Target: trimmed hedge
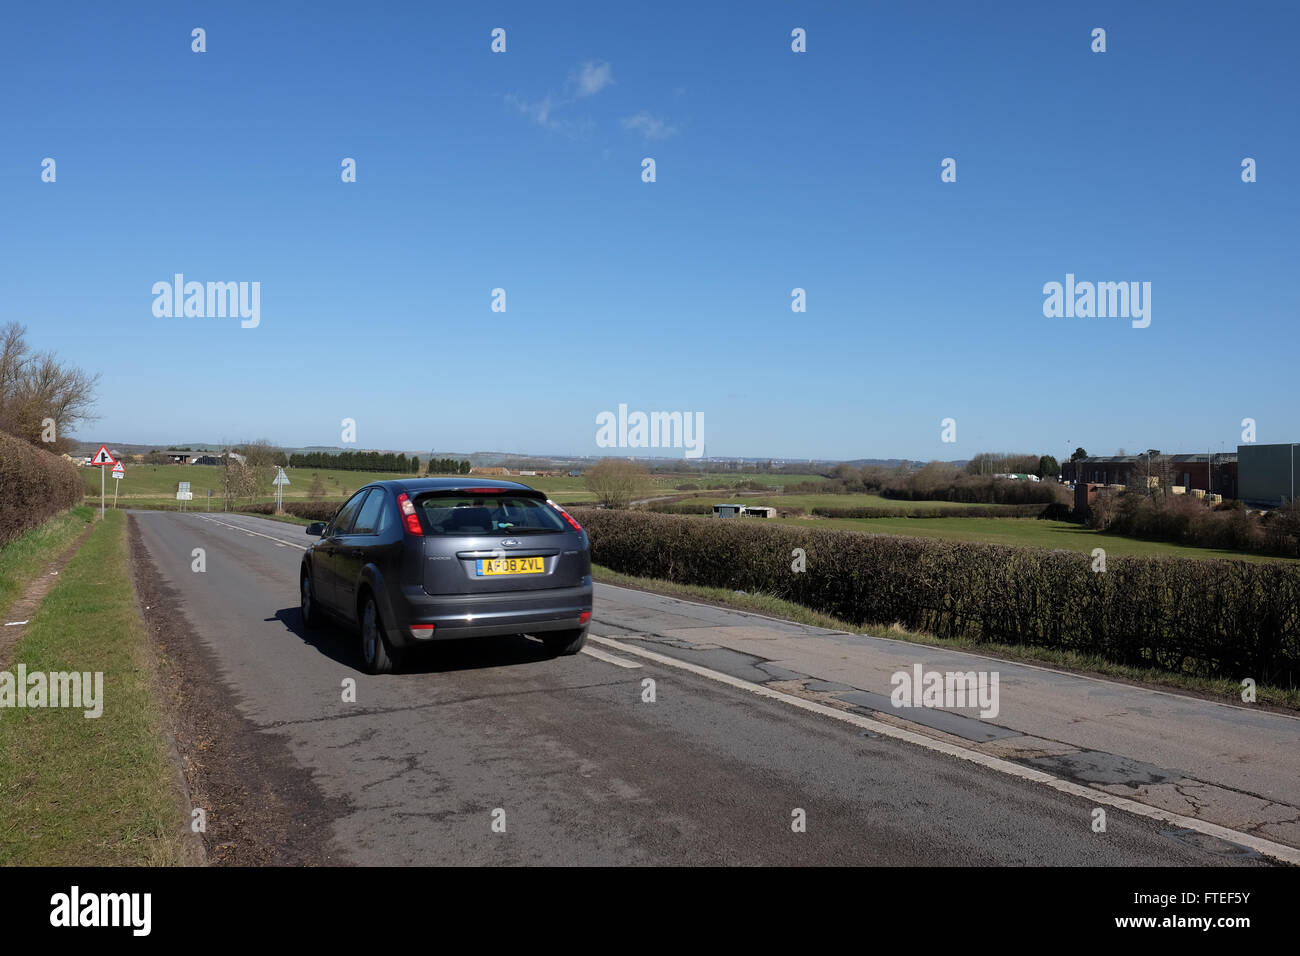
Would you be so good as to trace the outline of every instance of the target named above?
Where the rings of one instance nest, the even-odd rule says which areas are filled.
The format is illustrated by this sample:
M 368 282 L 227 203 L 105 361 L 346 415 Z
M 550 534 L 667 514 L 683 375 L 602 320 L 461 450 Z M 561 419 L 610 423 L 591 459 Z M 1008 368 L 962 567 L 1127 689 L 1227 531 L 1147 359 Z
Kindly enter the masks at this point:
M 331 502 L 325 501 L 309 501 L 305 502 L 285 502 L 283 510 L 289 515 L 314 521 L 330 521 L 335 514 L 344 502 L 340 501 Z M 260 503 L 241 507 L 239 511 L 248 513 L 268 515 L 274 514 L 275 510 L 273 503 Z
M 689 502 L 680 504 L 662 503 L 651 503 L 646 506 L 647 510 L 658 513 L 673 514 L 712 515 L 712 503 Z
M 579 508 L 570 510 L 590 534 L 593 561 L 622 573 L 692 584 L 768 593 L 861 625 L 898 625 L 946 638 L 1055 648 L 1096 655 L 1120 664 L 1237 680 L 1246 677 L 1278 686 L 1295 686 L 1300 677 L 1300 566 L 1281 562 L 1111 557 L 1104 573 L 1092 572 L 1089 554 L 959 543 L 837 530 L 804 529 L 753 522 Z M 806 551 L 806 572 L 791 572 L 792 550 Z
M 59 513 L 80 503 L 84 493 L 83 481 L 76 466 L 59 456 L 6 433 L 0 432 L 0 545 L 7 543 Z

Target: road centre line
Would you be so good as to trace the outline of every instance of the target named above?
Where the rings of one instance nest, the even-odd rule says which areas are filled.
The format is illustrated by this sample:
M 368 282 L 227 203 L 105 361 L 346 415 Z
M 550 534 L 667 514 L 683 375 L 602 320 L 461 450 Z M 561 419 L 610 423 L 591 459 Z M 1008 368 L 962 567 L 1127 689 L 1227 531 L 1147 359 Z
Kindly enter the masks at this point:
M 305 551 L 308 547 L 291 543 L 260 532 L 249 531 L 248 529 L 226 523 L 210 517 L 202 516 L 203 520 L 211 522 L 230 529 L 240 531 L 252 536 L 262 537 L 282 545 L 299 549 Z

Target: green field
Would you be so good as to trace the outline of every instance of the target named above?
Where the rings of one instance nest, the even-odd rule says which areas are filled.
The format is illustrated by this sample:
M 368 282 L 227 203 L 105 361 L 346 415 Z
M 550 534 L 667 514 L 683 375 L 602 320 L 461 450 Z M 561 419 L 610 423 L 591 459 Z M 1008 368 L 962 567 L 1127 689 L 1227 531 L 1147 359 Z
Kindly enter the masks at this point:
M 125 462 L 126 471 L 119 490 L 119 501 L 140 498 L 169 498 L 174 502 L 178 482 L 189 481 L 196 503 L 212 489 L 214 499 L 220 496 L 220 465 L 148 465 Z M 326 488 L 326 497 L 341 498 L 371 481 L 404 476 L 391 473 L 356 472 L 320 469 L 287 469 L 286 473 L 292 483 L 285 490 L 285 498 L 307 500 L 314 474 L 319 474 Z M 100 477 L 95 466 L 82 469 L 88 499 L 93 497 L 97 503 L 100 493 Z M 112 501 L 114 481 L 109 473 L 105 476 L 108 500 Z
M 212 490 L 211 506 L 215 511 L 221 508 L 220 465 L 149 465 L 128 463 L 118 493 L 118 503 L 131 508 L 178 508 L 175 496 L 178 482 L 189 481 L 194 498 L 187 506 L 190 510 L 203 510 L 208 506 L 207 491 Z M 414 477 L 409 474 L 302 468 L 285 468 L 291 484 L 284 489 L 285 500 L 311 500 L 308 493 L 317 475 L 325 486 L 324 500 L 342 501 L 352 492 L 372 481 Z M 702 475 L 654 475 L 644 491 L 644 497 L 674 494 L 674 486 L 685 482 L 734 484 L 751 480 L 779 487 L 783 482 L 810 480 L 817 476 L 748 475 L 730 474 Z M 552 477 L 511 475 L 507 478 L 544 491 L 560 504 L 577 504 L 593 502 L 595 496 L 586 489 L 584 477 Z M 97 467 L 82 468 L 88 503 L 99 503 L 100 479 Z M 112 503 L 114 479 L 105 475 L 107 500 Z M 257 497 L 258 502 L 274 501 L 274 494 Z M 821 496 L 829 498 L 841 498 L 849 496 Z
M 678 484 L 694 483 L 702 489 L 711 484 L 724 484 L 730 486 L 745 482 L 751 482 L 771 488 L 778 489 L 787 485 L 826 480 L 824 476 L 812 474 L 740 473 L 726 472 L 694 474 L 687 473 L 657 474 L 653 476 L 656 482 L 656 487 L 664 487 L 671 491 Z
M 1190 547 L 1176 544 L 1141 540 L 1098 532 L 1072 522 L 1022 518 L 974 518 L 950 517 L 936 519 L 899 518 L 845 519 L 802 518 L 770 519 L 773 523 L 809 528 L 835 528 L 862 532 L 933 538 L 959 542 L 1068 550 L 1089 553 L 1095 548 L 1103 548 L 1108 556 L 1132 556 L 1206 558 L 1229 558 L 1250 561 L 1293 560 L 1214 549 Z M 730 520 L 764 520 L 743 518 Z
M 779 509 L 802 509 L 809 512 L 814 508 L 879 508 L 902 512 L 910 510 L 920 511 L 963 510 L 969 508 L 998 507 L 977 503 L 920 500 L 914 501 L 891 499 L 872 494 L 812 494 L 806 495 L 753 492 L 741 491 L 738 500 L 745 505 L 775 507 Z M 719 491 L 706 495 L 696 495 L 673 502 L 673 504 L 704 503 L 713 504 L 726 501 L 725 492 Z

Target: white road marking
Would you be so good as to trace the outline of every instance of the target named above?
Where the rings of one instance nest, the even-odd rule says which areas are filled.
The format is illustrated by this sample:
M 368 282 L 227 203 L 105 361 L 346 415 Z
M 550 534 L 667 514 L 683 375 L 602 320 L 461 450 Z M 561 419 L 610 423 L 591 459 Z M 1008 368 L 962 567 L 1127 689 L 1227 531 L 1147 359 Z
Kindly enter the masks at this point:
M 692 663 L 593 634 L 590 639 L 610 648 L 712 680 L 813 713 L 828 717 L 880 735 L 914 744 L 928 750 L 961 759 L 1000 773 L 1045 785 L 1066 794 L 1187 829 L 1250 848 L 1264 855 L 1295 865 L 1300 865 L 1300 850 L 1246 833 L 1158 808 L 1055 777 L 1050 774 L 885 723 L 782 692 Z
M 26 620 L 22 621 L 8 622 L 3 626 L 9 626 L 24 625 L 29 622 Z
M 584 647 L 582 652 L 594 658 L 620 667 L 632 669 L 643 667 L 639 662 L 627 660 L 595 649 L 590 647 Z
M 305 546 L 283 541 L 272 536 L 258 532 L 249 531 L 244 528 L 226 523 L 210 517 L 201 516 L 203 520 L 217 524 L 220 526 L 243 532 L 251 536 L 262 537 L 285 546 L 297 548 L 300 550 L 308 550 Z

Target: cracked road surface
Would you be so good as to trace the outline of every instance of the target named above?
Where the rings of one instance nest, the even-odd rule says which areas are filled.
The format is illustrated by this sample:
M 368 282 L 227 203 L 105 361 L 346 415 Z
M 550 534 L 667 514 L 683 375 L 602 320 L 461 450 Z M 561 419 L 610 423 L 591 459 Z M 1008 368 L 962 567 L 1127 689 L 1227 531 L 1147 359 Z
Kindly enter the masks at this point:
M 297 569 L 307 539 L 301 527 L 247 516 L 133 512 L 141 553 L 165 598 L 145 612 L 195 646 L 192 678 L 218 688 L 257 752 L 224 753 L 219 733 L 198 762 L 181 747 L 200 797 L 204 772 L 257 775 L 227 812 L 209 815 L 223 845 L 246 843 L 263 862 L 321 861 L 362 864 L 516 864 L 1259 865 L 1268 857 L 1236 843 L 1108 806 L 1106 832 L 1093 832 L 1093 809 L 1104 804 L 744 690 L 739 681 L 900 727 L 1019 766 L 1192 815 L 1205 813 L 1226 791 L 1259 804 L 1255 818 L 1234 804 L 1241 826 L 1277 823 L 1267 837 L 1285 843 L 1296 803 L 1295 720 L 893 642 L 838 634 L 598 584 L 593 634 L 608 637 L 574 658 L 549 659 L 539 643 L 525 637 L 436 646 L 395 675 L 372 677 L 358 671 L 353 638 L 341 629 L 302 630 L 297 603 Z M 943 670 L 952 662 L 1002 671 L 1002 710 L 993 722 L 958 713 L 925 715 L 927 726 L 873 710 L 889 693 L 888 673 L 918 662 Z M 1176 723 L 1219 727 L 1197 752 L 1179 745 Z M 734 686 L 666 662 L 671 659 L 731 677 Z M 262 805 L 284 777 L 283 810 Z M 205 549 L 206 572 L 191 571 L 192 550 Z M 806 832 L 791 829 L 796 810 L 806 814 Z M 1277 737 L 1293 741 L 1289 757 L 1277 754 Z M 655 702 L 643 701 L 645 679 L 654 680 Z M 348 680 L 355 681 L 356 703 L 342 700 Z M 1055 707 L 1037 717 L 1039 694 Z

